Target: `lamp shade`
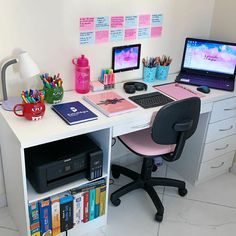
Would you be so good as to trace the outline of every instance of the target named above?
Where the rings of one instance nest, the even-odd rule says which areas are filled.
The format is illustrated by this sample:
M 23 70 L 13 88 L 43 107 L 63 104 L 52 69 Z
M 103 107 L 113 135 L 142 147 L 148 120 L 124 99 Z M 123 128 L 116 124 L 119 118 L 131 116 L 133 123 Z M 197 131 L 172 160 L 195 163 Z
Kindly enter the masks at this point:
M 22 78 L 29 78 L 34 76 L 40 73 L 40 71 L 37 65 L 36 64 L 27 52 L 22 52 L 19 56 L 19 60 L 20 74 Z

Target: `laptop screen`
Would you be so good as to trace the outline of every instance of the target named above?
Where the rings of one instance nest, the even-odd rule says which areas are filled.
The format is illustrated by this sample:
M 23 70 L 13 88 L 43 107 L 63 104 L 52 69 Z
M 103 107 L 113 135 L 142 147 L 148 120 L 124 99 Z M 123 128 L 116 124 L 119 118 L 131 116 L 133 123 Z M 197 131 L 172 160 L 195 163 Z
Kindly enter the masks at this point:
M 208 74 L 225 75 L 234 78 L 235 74 L 236 64 L 236 43 L 230 43 L 199 39 L 187 38 L 185 43 L 185 47 L 183 59 L 182 64 L 182 70 L 189 70 L 193 72 L 199 72 L 203 74 Z

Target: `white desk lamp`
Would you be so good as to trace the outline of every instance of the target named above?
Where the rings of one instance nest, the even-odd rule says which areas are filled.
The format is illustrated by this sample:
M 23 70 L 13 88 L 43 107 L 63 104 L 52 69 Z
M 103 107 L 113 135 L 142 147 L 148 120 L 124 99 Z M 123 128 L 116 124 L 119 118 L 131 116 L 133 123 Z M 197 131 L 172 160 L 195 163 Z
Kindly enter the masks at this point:
M 6 70 L 8 67 L 9 66 L 18 62 L 19 62 L 20 72 L 21 77 L 24 78 L 29 78 L 34 76 L 40 73 L 38 66 L 35 63 L 32 59 L 27 52 L 23 52 L 19 55 L 19 59 L 11 59 L 4 63 L 1 69 L 1 73 L 2 87 L 3 100 L 2 105 L 3 109 L 7 110 L 12 111 L 15 105 L 22 102 L 22 100 L 19 95 L 19 97 L 8 98 L 7 94 L 6 85 Z

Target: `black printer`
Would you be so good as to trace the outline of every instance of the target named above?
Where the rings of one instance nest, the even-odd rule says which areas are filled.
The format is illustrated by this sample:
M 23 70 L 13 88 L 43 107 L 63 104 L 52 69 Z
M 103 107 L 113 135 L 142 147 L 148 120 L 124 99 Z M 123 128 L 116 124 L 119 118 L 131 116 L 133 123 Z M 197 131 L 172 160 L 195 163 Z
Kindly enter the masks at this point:
M 97 146 L 95 142 L 86 135 L 81 135 L 74 137 L 65 139 L 28 148 L 25 149 L 25 154 L 26 174 L 28 179 L 34 188 L 38 193 L 42 193 L 65 184 L 84 178 L 91 180 L 101 177 L 103 168 L 103 151 Z

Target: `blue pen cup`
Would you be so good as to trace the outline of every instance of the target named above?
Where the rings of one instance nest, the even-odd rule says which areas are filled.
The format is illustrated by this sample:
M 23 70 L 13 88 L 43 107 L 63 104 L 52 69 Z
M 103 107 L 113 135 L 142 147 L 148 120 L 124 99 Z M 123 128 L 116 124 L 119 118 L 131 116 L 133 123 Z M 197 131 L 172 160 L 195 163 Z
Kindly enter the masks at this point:
M 152 82 L 156 81 L 155 80 L 156 72 L 156 68 L 158 67 L 153 67 L 149 68 L 151 67 L 145 67 L 144 65 L 143 72 L 143 78 L 144 82 L 149 82 L 147 83 Z
M 157 80 L 166 80 L 168 76 L 170 66 L 162 66 L 158 65 L 157 68 L 156 72 L 156 76 Z

